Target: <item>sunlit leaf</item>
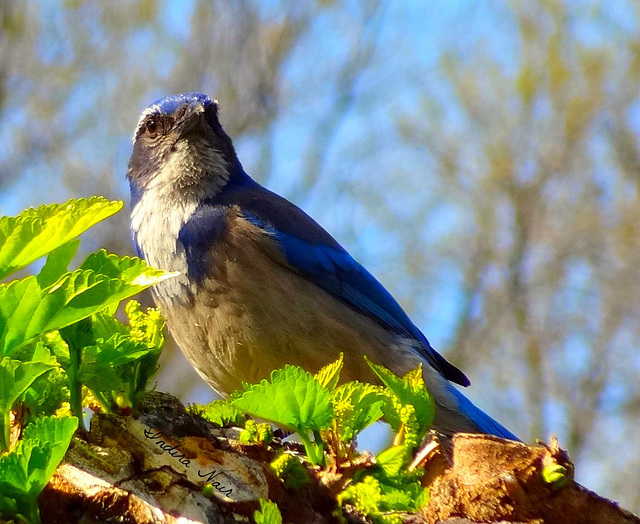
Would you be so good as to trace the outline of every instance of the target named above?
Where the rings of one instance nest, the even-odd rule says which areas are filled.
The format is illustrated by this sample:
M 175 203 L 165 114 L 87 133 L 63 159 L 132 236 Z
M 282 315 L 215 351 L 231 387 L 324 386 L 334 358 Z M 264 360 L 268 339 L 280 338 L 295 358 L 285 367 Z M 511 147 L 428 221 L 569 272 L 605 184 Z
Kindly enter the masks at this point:
M 48 482 L 67 451 L 72 437 L 78 425 L 78 420 L 74 417 L 57 418 L 53 417 L 43 417 L 28 425 L 15 450 L 0 457 L 0 512 L 24 516 L 24 520 L 31 522 L 39 522 L 37 498 Z
M 59 418 L 51 416 L 37 419 L 26 427 L 23 434 L 23 440 L 27 440 L 32 439 L 40 442 L 46 444 L 49 450 L 46 458 L 46 462 L 35 464 L 29 466 L 29 478 L 32 483 L 38 482 L 41 489 L 46 485 L 56 468 L 63 458 L 69 446 L 72 437 L 78 426 L 78 419 L 75 417 L 69 417 Z
M 110 201 L 102 197 L 93 197 L 86 199 L 70 200 L 64 204 L 54 204 L 28 209 L 16 216 L 10 217 L 6 216 L 0 217 L 0 279 L 22 268 L 73 239 L 90 227 L 120 210 L 124 204 L 120 201 Z
M 9 429 L 9 414 L 14 404 L 20 396 L 24 394 L 34 381 L 43 374 L 55 367 L 51 362 L 35 361 L 25 362 L 14 360 L 9 357 L 5 357 L 0 360 L 0 452 L 8 447 L 9 443 L 8 433 Z
M 203 418 L 221 427 L 230 425 L 237 426 L 242 426 L 244 423 L 244 415 L 237 409 L 228 402 L 224 400 L 216 400 L 204 406 L 198 406 L 195 411 Z
M 411 412 L 411 416 L 415 416 L 415 422 L 417 423 L 415 439 L 420 440 L 432 424 L 435 413 L 435 403 L 425 386 L 421 366 L 408 373 L 402 378 L 397 376 L 383 366 L 375 364 L 366 359 L 368 364 L 374 372 L 397 399 L 396 403 L 387 404 L 385 411 L 385 417 L 396 415 L 402 421 L 404 413 Z M 387 420 L 394 426 L 392 420 Z M 396 411 L 395 415 L 390 411 Z
M 76 239 L 60 246 L 48 254 L 45 264 L 37 277 L 38 282 L 41 287 L 47 287 L 55 282 L 64 275 L 67 271 L 68 266 L 77 251 L 80 241 Z
M 321 430 L 329 424 L 332 416 L 332 412 L 329 393 L 311 374 L 299 367 L 288 365 L 284 368 L 273 372 L 270 381 L 264 380 L 259 384 L 251 386 L 238 398 L 232 401 L 233 406 L 254 416 L 268 420 L 280 426 L 296 430 Z
M 315 376 L 321 385 L 330 391 L 334 389 L 338 383 L 343 365 L 343 355 L 341 352 L 338 361 L 336 361 L 323 367 Z
M 369 384 L 365 384 L 357 382 L 349 382 L 334 390 L 331 395 L 331 399 L 336 417 L 337 425 L 340 438 L 345 442 L 350 443 L 361 430 L 379 419 L 383 414 L 382 408 L 386 401 L 386 396 L 380 387 Z
M 254 520 L 256 524 L 282 524 L 282 517 L 278 507 L 274 502 L 260 498 L 260 510 L 256 510 L 254 513 Z
M 68 274 L 49 288 L 41 289 L 36 277 L 31 277 L 8 284 L 0 284 L 0 351 L 7 354 L 41 334 L 67 326 L 121 301 L 173 275 L 150 267 L 141 259 L 126 257 L 121 258 L 101 251 L 89 256 L 82 268 Z

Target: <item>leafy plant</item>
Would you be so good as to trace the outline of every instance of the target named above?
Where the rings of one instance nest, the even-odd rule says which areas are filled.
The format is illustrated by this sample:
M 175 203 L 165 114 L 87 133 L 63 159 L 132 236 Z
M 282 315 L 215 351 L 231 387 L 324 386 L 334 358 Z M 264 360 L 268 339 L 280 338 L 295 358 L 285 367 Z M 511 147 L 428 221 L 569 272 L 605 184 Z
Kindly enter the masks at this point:
M 65 454 L 76 428 L 82 424 L 84 406 L 111 412 L 134 409 L 155 372 L 164 339 L 164 322 L 156 310 L 143 311 L 138 303 L 130 301 L 124 309 L 129 322 L 123 323 L 114 316 L 119 304 L 136 293 L 173 275 L 148 267 L 141 259 L 112 255 L 103 250 L 88 255 L 75 271 L 68 268 L 78 249 L 77 234 L 119 210 L 122 204 L 95 197 L 26 211 L 16 217 L 0 217 L 0 274 L 3 278 L 47 254 L 47 259 L 37 275 L 0 284 L 0 443 L 0 516 L 39 523 L 37 498 Z M 369 364 L 384 386 L 355 382 L 339 385 L 343 356 L 314 375 L 298 367 L 289 365 L 272 373 L 270 379 L 255 385 L 246 385 L 227 400 L 191 409 L 218 425 L 242 425 L 241 442 L 269 447 L 274 437 L 270 425 L 247 419 L 245 413 L 297 433 L 305 448 L 308 462 L 321 473 L 331 471 L 341 479 L 338 502 L 353 504 L 375 522 L 397 522 L 402 512 L 416 511 L 428 497 L 420 485 L 421 470 L 407 471 L 414 449 L 422 441 L 433 420 L 435 405 L 423 383 L 421 367 L 400 378 L 382 366 Z M 371 460 L 358 455 L 355 443 L 358 434 L 368 425 L 383 418 L 396 433 L 394 445 Z M 300 458 L 284 451 L 272 460 L 272 470 L 288 488 L 297 489 L 309 480 L 309 473 Z M 256 522 L 274 524 L 283 522 L 276 504 L 261 499 L 261 509 L 254 514 Z
M 366 359 L 371 368 L 385 386 L 382 390 L 383 401 L 377 405 L 373 399 L 363 403 L 364 413 L 370 413 L 372 404 L 381 409 L 384 419 L 396 434 L 393 445 L 376 456 L 376 467 L 354 476 L 354 480 L 338 497 L 339 503 L 349 502 L 362 512 L 368 515 L 373 523 L 386 524 L 398 524 L 403 522 L 402 513 L 418 511 L 428 500 L 428 492 L 419 484 L 423 473 L 419 468 L 409 472 L 408 467 L 415 449 L 421 443 L 432 424 L 435 413 L 435 402 L 427 390 L 423 379 L 421 366 L 409 372 L 403 377 L 399 377 L 384 367 L 373 363 Z M 363 384 L 355 397 L 361 399 L 363 393 L 374 386 Z M 358 417 L 362 411 L 354 410 L 354 416 Z M 377 399 L 381 398 L 379 393 Z
M 254 513 L 254 519 L 257 524 L 282 524 L 282 516 L 277 506 L 274 502 L 260 498 L 260 510 L 256 510 Z
M 338 386 L 343 363 L 342 354 L 337 361 L 326 366 L 314 376 L 301 368 L 289 365 L 272 373 L 270 379 L 255 385 L 245 385 L 244 391 L 236 392 L 226 401 L 216 401 L 213 406 L 204 408 L 202 412 L 209 412 L 208 418 L 219 423 L 241 422 L 245 428 L 242 433 L 245 442 L 268 446 L 271 438 L 260 438 L 261 431 L 269 435 L 264 426 L 251 420 L 238 420 L 235 409 L 260 418 L 297 433 L 304 446 L 309 464 L 332 472 L 344 487 L 338 496 L 338 503 L 351 503 L 374 522 L 388 524 L 402 522 L 402 514 L 416 511 L 426 503 L 428 494 L 419 483 L 424 472 L 419 468 L 409 471 L 408 467 L 415 449 L 424 438 L 433 421 L 435 405 L 424 384 L 421 366 L 400 378 L 384 367 L 368 362 L 374 374 L 380 378 L 383 386 L 357 382 L 349 382 Z M 355 439 L 364 428 L 382 418 L 388 423 L 396 434 L 393 445 L 376 456 L 374 460 L 363 458 L 355 449 Z M 272 469 L 288 488 L 297 489 L 310 478 L 299 458 L 287 452 L 280 452 L 271 463 Z M 264 506 L 259 518 L 267 518 Z
M 396 436 L 395 445 L 405 443 L 411 450 L 420 444 L 432 424 L 435 413 L 435 402 L 429 393 L 424 382 L 421 365 L 403 377 L 398 377 L 386 368 L 371 362 L 365 357 L 369 365 L 373 371 L 388 389 L 387 400 L 382 408 L 385 420 L 389 423 Z
M 272 372 L 270 381 L 264 380 L 259 384 L 247 387 L 240 397 L 232 401 L 230 405 L 255 417 L 261 418 L 298 433 L 312 464 L 324 464 L 323 446 L 318 437 L 320 430 L 329 426 L 333 414 L 330 401 L 330 394 L 313 375 L 299 367 L 288 365 L 283 369 Z M 311 440 L 308 432 L 314 432 L 315 440 Z
M 412 457 L 406 445 L 391 446 L 377 455 L 375 461 L 375 467 L 365 471 L 338 496 L 339 503 L 349 502 L 362 512 L 368 515 L 373 522 L 383 524 L 392 524 L 404 522 L 400 514 L 418 511 L 428 500 L 428 493 L 421 485 L 422 469 L 417 469 L 410 471 L 406 468 Z
M 400 524 L 404 521 L 403 514 L 414 512 L 420 509 L 428 500 L 428 493 L 420 484 L 419 479 L 404 478 L 404 475 L 398 475 L 393 478 L 384 478 L 384 474 L 380 475 L 379 471 L 366 475 L 361 481 L 351 484 L 337 497 L 340 504 L 347 502 L 351 503 L 360 511 L 365 514 L 376 524 Z
M 124 309 L 130 322 L 128 326 L 120 322 L 111 315 L 101 312 L 65 328 L 59 331 L 59 337 L 49 337 L 49 343 L 52 351 L 67 374 L 70 393 L 72 410 L 81 408 L 82 385 L 89 389 L 105 410 L 111 412 L 123 407 L 134 407 L 152 375 L 156 372 L 164 338 L 163 334 L 164 322 L 157 310 L 150 310 L 146 313 L 142 312 L 139 304 L 131 300 Z
M 156 370 L 163 340 L 164 323 L 157 310 L 143 312 L 138 303 L 130 302 L 125 309 L 130 324 L 120 323 L 114 316 L 121 301 L 173 275 L 152 268 L 139 258 L 119 257 L 102 250 L 89 254 L 76 270 L 67 269 L 78 249 L 77 235 L 121 209 L 122 202 L 111 202 L 98 196 L 26 210 L 15 217 L 0 217 L 0 279 L 6 277 L 46 255 L 46 261 L 37 275 L 0 284 L 0 452 L 0 515 L 9 518 L 19 518 L 28 522 L 39 522 L 37 497 L 64 456 L 76 427 L 82 426 L 83 406 L 89 398 L 103 409 L 114 410 L 134 406 Z M 21 439 L 12 442 L 12 435 L 18 435 L 25 424 Z M 73 416 L 58 416 L 66 411 L 68 405 Z
M 245 418 L 242 412 L 230 405 L 229 401 L 221 400 L 216 400 L 205 406 L 191 406 L 190 411 L 215 424 L 221 427 L 230 426 L 244 426 Z
M 268 423 L 257 423 L 251 419 L 245 421 L 245 426 L 239 436 L 239 442 L 247 444 L 262 444 L 267 445 L 273 441 L 273 431 L 271 427 Z
M 300 459 L 288 453 L 283 452 L 272 461 L 270 465 L 276 476 L 284 481 L 285 486 L 296 489 L 300 487 L 309 481 L 309 476 L 307 471 L 302 464 Z
M 553 463 L 545 464 L 541 472 L 542 476 L 543 482 L 550 485 L 552 488 L 557 489 L 564 487 L 568 483 L 569 479 L 568 475 L 567 468 L 559 464 L 551 462 Z
M 28 522 L 39 522 L 39 516 L 37 500 L 40 493 L 44 488 L 67 451 L 73 434 L 78 426 L 78 419 L 74 417 L 44 417 L 36 420 L 26 427 L 22 438 L 11 452 L 0 456 L 0 513 L 13 516 Z
M 386 392 L 378 386 L 356 382 L 349 382 L 339 387 L 332 392 L 331 399 L 335 414 L 334 423 L 334 431 L 342 443 L 349 444 L 354 440 L 359 432 L 372 423 L 380 419 L 383 414 L 383 407 L 387 399 Z

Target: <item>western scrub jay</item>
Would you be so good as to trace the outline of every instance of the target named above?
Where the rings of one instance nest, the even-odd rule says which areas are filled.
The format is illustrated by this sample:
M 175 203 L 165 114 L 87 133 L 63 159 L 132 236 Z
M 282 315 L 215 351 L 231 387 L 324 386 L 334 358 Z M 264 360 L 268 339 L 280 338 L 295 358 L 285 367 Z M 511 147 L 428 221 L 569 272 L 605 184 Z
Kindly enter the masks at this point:
M 373 378 L 363 355 L 401 375 L 423 363 L 424 379 L 437 404 L 434 427 L 442 433 L 480 432 L 516 440 L 513 434 L 474 405 L 451 384 L 469 385 L 468 377 L 437 353 L 388 291 L 321 226 L 295 205 L 261 186 L 245 173 L 231 140 L 219 123 L 217 102 L 200 93 L 187 93 L 160 99 L 143 111 L 133 137 L 133 150 L 128 169 L 132 200 L 131 224 L 134 243 L 140 256 L 156 267 L 181 273 L 153 287 L 154 298 L 166 317 L 172 335 L 196 370 L 219 394 L 226 395 L 241 387 L 243 381 L 254 383 L 269 376 L 270 372 L 289 362 L 314 372 L 344 353 L 343 380 L 369 380 Z

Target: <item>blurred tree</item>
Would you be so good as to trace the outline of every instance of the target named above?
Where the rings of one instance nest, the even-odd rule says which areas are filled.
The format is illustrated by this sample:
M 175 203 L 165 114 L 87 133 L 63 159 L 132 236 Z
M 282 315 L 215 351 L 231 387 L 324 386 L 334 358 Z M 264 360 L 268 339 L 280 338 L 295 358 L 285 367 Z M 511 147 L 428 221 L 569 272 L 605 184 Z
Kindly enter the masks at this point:
M 512 22 L 516 40 L 506 60 L 503 51 L 493 52 L 486 41 L 467 42 L 462 52 L 448 52 L 442 57 L 443 73 L 455 99 L 451 103 L 429 86 L 421 86 L 422 110 L 403 114 L 397 119 L 399 132 L 413 148 L 423 148 L 434 168 L 428 176 L 437 177 L 437 194 L 456 210 L 456 224 L 431 256 L 458 268 L 461 301 L 448 355 L 455 362 L 511 392 L 511 396 L 494 392 L 496 406 L 502 404 L 502 420 L 530 438 L 544 438 L 555 431 L 576 460 L 596 457 L 605 450 L 619 449 L 636 457 L 630 464 L 620 464 L 613 455 L 607 459 L 610 494 L 638 502 L 638 435 L 640 392 L 638 387 L 640 323 L 640 154 L 638 144 L 640 88 L 640 39 L 638 31 L 617 26 L 604 9 L 591 12 L 585 22 L 608 26 L 609 40 L 585 34 L 584 20 L 563 2 L 550 0 L 536 3 L 515 3 L 505 19 Z M 414 249 L 416 238 L 406 236 L 406 251 Z M 627 3 L 627 10 L 638 15 L 638 4 Z

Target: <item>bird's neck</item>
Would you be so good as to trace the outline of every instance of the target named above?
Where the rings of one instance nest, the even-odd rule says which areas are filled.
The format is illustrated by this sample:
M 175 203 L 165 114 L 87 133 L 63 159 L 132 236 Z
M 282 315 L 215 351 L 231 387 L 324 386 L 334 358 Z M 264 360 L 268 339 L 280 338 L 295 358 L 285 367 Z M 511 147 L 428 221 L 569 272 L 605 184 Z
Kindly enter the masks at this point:
M 150 254 L 151 246 L 160 235 L 170 239 L 176 239 L 180 230 L 202 203 L 215 201 L 219 196 L 244 184 L 251 183 L 252 179 L 246 174 L 239 162 L 230 166 L 212 166 L 212 169 L 221 169 L 217 172 L 213 171 L 206 173 L 185 172 L 185 166 L 167 165 L 145 188 L 141 189 L 132 184 L 131 189 L 132 202 L 131 227 L 140 251 L 148 258 Z M 178 177 L 175 168 L 183 168 Z

